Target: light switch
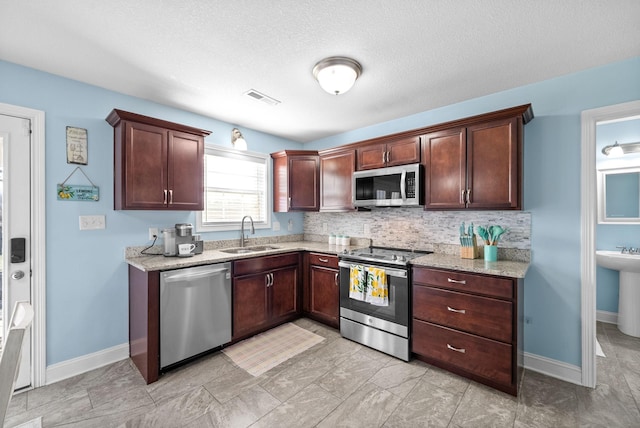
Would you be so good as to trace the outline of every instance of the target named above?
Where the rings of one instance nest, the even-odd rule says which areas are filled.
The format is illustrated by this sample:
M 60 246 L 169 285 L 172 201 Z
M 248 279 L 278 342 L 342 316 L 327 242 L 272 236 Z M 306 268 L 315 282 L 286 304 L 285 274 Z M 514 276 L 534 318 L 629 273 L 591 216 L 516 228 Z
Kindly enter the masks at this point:
M 280 223 L 278 222 L 273 222 L 272 227 L 273 230 L 275 231 L 279 231 L 280 229 Z
M 94 215 L 92 216 L 79 216 L 79 226 L 80 230 L 94 230 L 105 229 L 105 215 Z

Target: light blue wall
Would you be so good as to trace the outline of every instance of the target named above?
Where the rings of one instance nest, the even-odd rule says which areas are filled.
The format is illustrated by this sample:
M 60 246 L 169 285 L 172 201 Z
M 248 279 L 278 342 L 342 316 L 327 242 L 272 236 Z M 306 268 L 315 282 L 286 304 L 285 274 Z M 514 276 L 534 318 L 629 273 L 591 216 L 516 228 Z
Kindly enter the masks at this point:
M 533 321 L 525 326 L 525 352 L 580 366 L 581 359 L 580 194 L 581 127 L 580 114 L 584 110 L 640 99 L 640 56 L 632 59 L 529 85 L 360 129 L 313 142 L 308 147 L 316 149 L 329 147 L 421 127 L 531 102 L 536 118 L 525 127 L 524 172 L 524 209 L 532 213 L 532 262 L 525 280 L 525 315 Z
M 0 61 L 0 102 L 44 111 L 46 116 L 46 243 L 47 273 L 46 314 L 47 366 L 128 342 L 128 278 L 123 256 L 125 247 L 150 244 L 147 228 L 169 226 L 181 222 L 195 223 L 195 214 L 185 212 L 113 211 L 113 128 L 104 120 L 113 107 L 213 131 L 206 142 L 229 147 L 233 125 L 38 71 Z M 81 168 L 100 189 L 100 202 L 70 202 L 56 200 L 56 184 L 62 182 L 77 165 L 66 164 L 65 129 L 66 125 L 88 129 L 88 165 Z M 301 144 L 241 127 L 250 150 L 269 153 L 283 149 L 301 149 Z M 303 215 L 299 213 L 274 215 L 283 227 L 280 232 L 256 230 L 257 236 L 302 233 Z M 79 215 L 106 215 L 106 230 L 79 231 Z M 226 239 L 239 238 L 239 232 L 203 233 L 204 239 Z M 88 184 L 77 173 L 70 179 L 69 184 Z M 287 232 L 287 223 L 290 218 L 294 223 L 294 231 Z
M 621 143 L 640 142 L 640 119 L 617 122 L 598 125 L 596 131 L 596 168 L 603 169 L 618 167 L 625 167 L 640 166 L 640 154 L 627 154 L 623 158 L 609 159 L 602 152 L 603 148 L 617 141 Z M 596 229 L 596 249 L 607 250 L 617 250 L 616 246 L 640 247 L 640 224 L 635 225 L 597 224 Z M 618 313 L 619 272 L 597 266 L 596 271 L 596 281 L 597 287 L 596 306 L 597 310 Z M 620 197 L 624 198 L 627 196 L 621 193 Z

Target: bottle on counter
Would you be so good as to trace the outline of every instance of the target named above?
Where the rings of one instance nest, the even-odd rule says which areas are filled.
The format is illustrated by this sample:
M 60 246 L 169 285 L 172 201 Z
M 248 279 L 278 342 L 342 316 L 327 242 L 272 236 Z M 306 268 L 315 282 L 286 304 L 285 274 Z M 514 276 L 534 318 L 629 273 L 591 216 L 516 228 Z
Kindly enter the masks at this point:
M 330 234 L 328 238 L 328 244 L 331 245 L 335 245 L 336 243 L 336 236 L 334 234 Z

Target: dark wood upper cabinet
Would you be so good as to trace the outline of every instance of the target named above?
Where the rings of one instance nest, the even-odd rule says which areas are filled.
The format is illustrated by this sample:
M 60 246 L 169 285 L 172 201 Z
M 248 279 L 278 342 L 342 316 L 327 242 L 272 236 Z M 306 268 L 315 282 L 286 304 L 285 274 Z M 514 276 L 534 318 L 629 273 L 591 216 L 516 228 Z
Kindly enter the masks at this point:
M 114 109 L 105 120 L 114 127 L 114 210 L 178 210 L 201 211 L 204 207 L 204 138 L 211 132 L 120 110 Z
M 522 181 L 523 125 L 534 117 L 530 105 L 526 105 L 471 118 L 443 125 L 421 136 L 422 163 L 425 167 L 425 209 L 482 209 L 515 210 L 522 209 Z
M 318 152 L 312 151 L 286 150 L 271 154 L 273 161 L 273 176 L 274 212 L 305 211 L 318 211 L 320 206 L 319 199 L 319 159 Z
M 320 211 L 332 211 L 334 212 L 354 210 L 352 198 L 352 178 L 356 162 L 356 153 L 354 149 L 329 149 L 331 150 L 321 151 L 319 156 L 320 160 Z
M 420 142 L 419 137 L 411 137 L 380 143 L 367 144 L 357 148 L 357 171 L 363 170 L 415 163 L 420 162 Z

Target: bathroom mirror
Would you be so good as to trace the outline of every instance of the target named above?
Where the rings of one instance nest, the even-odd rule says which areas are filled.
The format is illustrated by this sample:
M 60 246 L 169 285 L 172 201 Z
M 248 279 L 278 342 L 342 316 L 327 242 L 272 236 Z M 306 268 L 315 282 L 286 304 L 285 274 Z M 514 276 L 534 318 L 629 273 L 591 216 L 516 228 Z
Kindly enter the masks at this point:
M 625 224 L 640 224 L 640 167 L 631 167 L 627 168 L 620 168 L 602 169 L 598 170 L 598 223 Z

